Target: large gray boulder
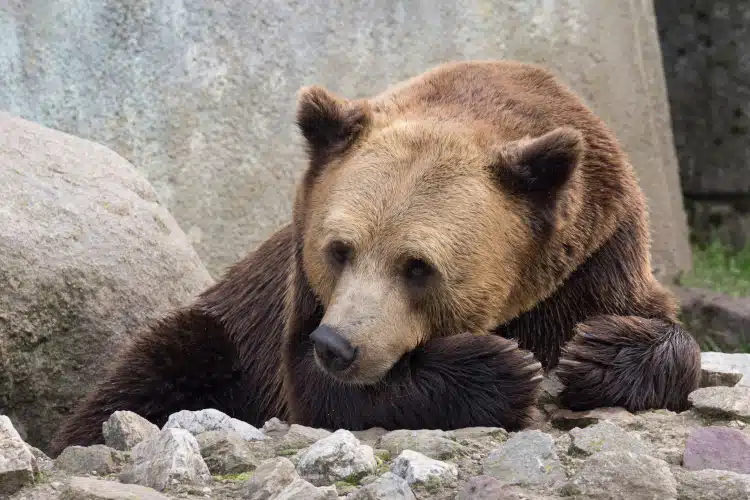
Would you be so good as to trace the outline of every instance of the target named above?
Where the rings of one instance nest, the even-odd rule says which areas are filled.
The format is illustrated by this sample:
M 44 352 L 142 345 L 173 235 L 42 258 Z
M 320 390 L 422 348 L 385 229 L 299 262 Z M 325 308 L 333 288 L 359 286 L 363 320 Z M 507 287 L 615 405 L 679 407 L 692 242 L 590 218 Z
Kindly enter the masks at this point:
M 0 414 L 8 414 L 27 442 L 44 450 L 64 414 L 100 376 L 108 359 L 131 335 L 171 309 L 188 301 L 212 282 L 210 276 L 174 219 L 156 200 L 156 195 L 146 180 L 127 161 L 105 147 L 0 112 L 0 280 Z
M 366 5 L 346 0 L 281 2 L 272 0 L 143 0 L 136 2 L 98 2 L 71 0 L 63 3 L 15 2 L 0 11 L 0 107 L 47 125 L 101 142 L 127 158 L 149 177 L 160 198 L 177 219 L 214 276 L 258 244 L 289 219 L 293 186 L 303 165 L 303 150 L 294 124 L 295 96 L 300 86 L 317 82 L 348 97 L 366 96 L 445 61 L 457 59 L 509 58 L 545 64 L 582 95 L 614 130 L 637 169 L 652 210 L 654 268 L 664 279 L 690 267 L 690 255 L 652 2 L 584 0 L 477 2 L 467 0 L 370 2 Z

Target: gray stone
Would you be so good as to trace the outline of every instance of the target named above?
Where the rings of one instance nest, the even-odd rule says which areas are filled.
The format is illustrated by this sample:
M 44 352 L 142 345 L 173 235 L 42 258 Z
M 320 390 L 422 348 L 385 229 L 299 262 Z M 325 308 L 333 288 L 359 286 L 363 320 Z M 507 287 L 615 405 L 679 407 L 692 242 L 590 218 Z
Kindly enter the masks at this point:
M 683 472 L 677 476 L 678 482 L 677 486 L 678 500 L 747 500 L 750 496 L 750 475 L 718 470 L 707 470 Z
M 357 438 L 348 430 L 340 429 L 329 436 L 318 441 L 302 452 L 297 463 L 297 470 L 302 478 L 317 486 L 326 486 L 342 480 L 365 476 L 374 472 L 377 466 L 377 462 L 372 447 L 361 444 Z
M 217 430 L 230 430 L 240 435 L 242 439 L 250 441 L 257 440 L 263 440 L 267 438 L 260 430 L 247 423 L 231 417 L 216 409 L 202 409 L 204 410 L 194 411 L 183 410 L 173 414 L 169 417 L 163 429 L 173 428 L 184 429 L 188 431 L 195 436 L 205 432 Z
M 702 379 L 702 387 L 721 385 L 728 386 L 740 385 L 745 386 L 750 386 L 750 354 L 740 353 L 706 352 L 701 352 Z
M 25 486 L 34 484 L 35 458 L 29 448 L 24 442 L 6 415 L 0 415 L 0 494 L 10 496 Z
M 143 440 L 159 433 L 159 427 L 135 413 L 128 411 L 115 411 L 103 425 L 102 427 L 105 444 L 114 449 L 124 451 L 130 450 L 134 446 Z
M 195 437 L 185 429 L 167 428 L 155 436 L 146 439 L 135 446 L 131 452 L 133 465 L 125 469 L 120 475 L 120 479 L 123 483 L 144 485 L 162 491 L 173 483 L 184 483 L 196 485 L 204 485 L 210 481 L 210 472 L 201 456 L 199 446 Z
M 744 386 L 726 387 L 718 386 L 714 387 L 701 388 L 691 393 L 688 398 L 692 404 L 695 411 L 708 417 L 712 417 L 739 420 L 750 424 L 750 387 Z
M 26 442 L 44 450 L 71 403 L 80 399 L 103 374 L 106 364 L 102 360 L 111 359 L 127 339 L 149 322 L 187 301 L 213 282 L 176 221 L 157 201 L 156 194 L 145 178 L 120 156 L 102 146 L 0 112 L 0 256 L 0 283 L 4 283 L 0 299 L 0 412 L 26 425 Z M 7 11 L 0 12 L 0 26 L 4 26 Z
M 82 477 L 72 477 L 61 493 L 60 500 L 167 500 L 170 498 L 150 488 L 140 485 L 124 484 L 113 481 Z
M 274 497 L 274 500 L 336 500 L 338 497 L 335 487 L 317 487 L 306 481 L 300 478 L 297 478 L 284 488 L 278 495 Z
M 200 452 L 211 473 L 220 475 L 237 474 L 254 470 L 262 461 L 256 454 L 248 441 L 242 439 L 240 435 L 233 431 L 219 430 L 221 431 L 210 431 L 200 434 L 196 438 L 200 448 Z
M 146 173 L 215 276 L 289 220 L 292 190 L 305 160 L 294 122 L 294 98 L 300 86 L 317 82 L 347 97 L 365 96 L 445 60 L 515 58 L 549 66 L 587 100 L 616 133 L 638 171 L 648 199 L 654 228 L 654 267 L 658 274 L 670 277 L 691 265 L 660 50 L 651 2 L 608 2 L 585 0 L 478 2 L 465 0 L 438 4 L 400 0 L 363 5 L 341 0 L 335 2 L 258 0 L 254 1 L 155 0 L 142 4 L 69 0 L 64 4 L 16 1 L 0 13 L 0 108 L 67 132 L 100 141 L 129 159 Z
M 269 500 L 274 499 L 289 485 L 295 481 L 299 477 L 292 462 L 284 456 L 263 461 L 246 482 L 242 490 L 242 498 L 245 500 Z
M 409 450 L 416 451 L 434 459 L 443 460 L 451 458 L 455 456 L 468 453 L 466 447 L 446 437 L 446 432 L 439 430 L 396 430 L 388 433 L 381 437 L 378 444 L 378 447 L 389 451 L 393 457 L 405 450 Z
M 703 288 L 672 287 L 680 302 L 680 317 L 686 328 L 694 337 L 704 350 L 713 350 L 731 352 L 750 344 L 750 297 L 734 297 L 726 294 Z
M 552 413 L 550 420 L 556 428 L 568 431 L 576 427 L 583 428 L 606 420 L 614 422 L 625 423 L 630 423 L 635 420 L 635 416 L 623 408 L 617 407 L 609 407 L 605 408 L 600 408 L 584 411 L 573 411 L 566 409 L 561 409 Z
M 470 428 L 465 428 L 448 431 L 445 432 L 445 437 L 459 441 L 459 442 L 468 440 L 485 439 L 490 438 L 502 441 L 508 438 L 508 433 L 505 429 L 498 427 L 468 427 Z
M 595 454 L 586 460 L 580 470 L 565 487 L 566 493 L 570 495 L 578 495 L 582 498 L 594 500 L 619 500 L 627 498 L 629 500 L 673 500 L 677 497 L 676 482 L 666 462 L 649 456 L 628 452 L 606 451 Z
M 405 450 L 396 457 L 391 465 L 390 470 L 392 473 L 406 480 L 409 485 L 424 485 L 449 484 L 456 480 L 458 476 L 458 469 L 454 464 L 433 459 L 426 456 L 418 452 L 410 450 Z
M 287 433 L 279 440 L 278 449 L 299 449 L 307 447 L 318 441 L 331 435 L 330 431 L 323 429 L 317 429 L 296 424 L 292 424 Z
M 386 429 L 379 427 L 374 427 L 364 430 L 356 431 L 352 431 L 355 436 L 361 441 L 374 447 L 377 443 L 381 437 L 388 433 Z
M 632 434 L 627 432 L 618 426 L 610 422 L 604 421 L 582 429 L 578 428 L 574 428 L 570 432 L 572 440 L 569 453 L 587 456 L 602 451 L 628 451 L 639 454 L 649 454 L 650 450 L 646 444 Z
M 552 484 L 565 478 L 561 463 L 557 455 L 552 437 L 538 430 L 529 430 L 516 433 L 499 447 L 489 453 L 482 465 L 484 475 L 494 477 L 508 484 L 515 485 L 545 485 Z
M 85 446 L 71 446 L 64 449 L 54 461 L 55 467 L 58 469 L 74 475 L 105 475 L 114 473 L 120 470 L 127 458 L 123 453 L 103 445 Z
M 745 474 L 750 474 L 750 436 L 738 430 L 725 427 L 714 426 L 695 429 L 688 437 L 684 453 L 683 462 L 684 467 L 691 470 L 709 469 L 730 471 Z
M 481 475 L 470 478 L 466 483 L 459 491 L 455 500 L 546 500 L 552 498 L 546 496 L 528 492 L 516 486 L 510 486 L 503 482 L 490 476 Z
M 286 432 L 290 429 L 290 425 L 287 423 L 282 421 L 275 416 L 263 424 L 261 431 L 268 436 L 274 436 L 281 435 Z
M 391 472 L 387 472 L 373 481 L 369 483 L 350 495 L 346 496 L 347 500 L 417 500 L 407 481 L 401 477 Z

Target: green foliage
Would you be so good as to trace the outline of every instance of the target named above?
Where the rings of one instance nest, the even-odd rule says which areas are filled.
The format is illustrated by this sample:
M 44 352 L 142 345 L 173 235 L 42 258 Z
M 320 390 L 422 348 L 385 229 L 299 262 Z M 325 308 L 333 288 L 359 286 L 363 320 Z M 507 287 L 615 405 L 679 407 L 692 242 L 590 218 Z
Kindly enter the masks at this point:
M 714 241 L 707 244 L 699 244 L 693 245 L 693 270 L 679 281 L 682 286 L 709 289 L 732 296 L 750 296 L 750 246 L 737 251 L 727 248 L 718 242 Z

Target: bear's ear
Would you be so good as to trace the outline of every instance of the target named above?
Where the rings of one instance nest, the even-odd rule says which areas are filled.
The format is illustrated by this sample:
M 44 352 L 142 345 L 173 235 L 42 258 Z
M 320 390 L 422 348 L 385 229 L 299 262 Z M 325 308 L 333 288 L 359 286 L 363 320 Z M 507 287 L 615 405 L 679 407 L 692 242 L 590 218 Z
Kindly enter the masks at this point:
M 310 86 L 300 89 L 298 97 L 296 118 L 297 124 L 307 144 L 308 152 L 315 160 L 332 153 L 339 152 L 348 147 L 367 124 L 369 119 L 368 109 L 364 104 L 339 98 L 320 86 Z
M 577 130 L 569 127 L 559 127 L 541 136 L 528 140 L 522 140 L 504 146 L 497 155 L 492 170 L 497 180 L 506 188 L 517 194 L 538 197 L 553 197 L 565 184 L 571 176 L 583 154 L 584 146 L 582 133 Z

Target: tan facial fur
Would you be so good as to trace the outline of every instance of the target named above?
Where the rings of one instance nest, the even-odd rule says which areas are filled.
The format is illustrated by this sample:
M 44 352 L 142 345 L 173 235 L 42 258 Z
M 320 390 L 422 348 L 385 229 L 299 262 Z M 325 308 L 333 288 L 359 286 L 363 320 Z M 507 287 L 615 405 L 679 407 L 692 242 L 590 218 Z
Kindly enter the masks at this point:
M 384 375 L 400 357 L 431 337 L 466 332 L 483 333 L 513 312 L 508 295 L 519 276 L 521 248 L 529 242 L 518 207 L 500 191 L 491 179 L 489 169 L 495 159 L 495 152 L 467 129 L 444 127 L 435 122 L 399 121 L 369 132 L 346 157 L 326 167 L 308 193 L 308 224 L 304 241 L 304 267 L 311 285 L 326 309 L 322 324 L 336 328 L 359 352 L 356 363 L 338 377 L 349 382 L 371 383 Z M 430 265 L 427 279 L 414 281 L 407 276 L 410 259 L 420 259 Z M 345 262 L 330 257 L 332 247 L 337 258 L 345 247 L 349 252 Z

